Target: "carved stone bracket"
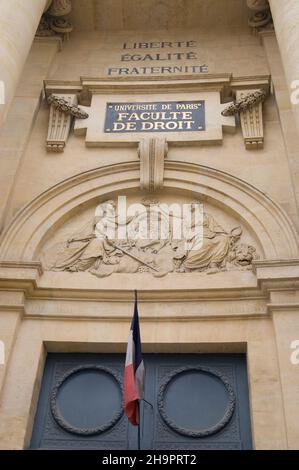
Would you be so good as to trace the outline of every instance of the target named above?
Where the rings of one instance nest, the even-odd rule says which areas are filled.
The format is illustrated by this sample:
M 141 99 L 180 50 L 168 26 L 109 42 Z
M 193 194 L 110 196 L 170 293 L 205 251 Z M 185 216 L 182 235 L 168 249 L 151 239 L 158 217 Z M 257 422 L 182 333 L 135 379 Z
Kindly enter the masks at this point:
M 146 138 L 141 140 L 139 144 L 138 151 L 140 162 L 140 189 L 152 192 L 163 188 L 164 176 L 164 159 L 166 158 L 168 150 L 168 146 L 165 138 L 159 138 Z
M 246 150 L 253 150 L 262 149 L 264 145 L 263 118 L 263 105 L 261 99 L 257 99 L 254 104 L 244 109 L 240 112 L 240 119 Z M 236 95 L 237 101 L 245 99 L 248 95 L 250 96 L 260 90 L 237 90 Z
M 47 138 L 46 147 L 49 152 L 63 152 L 68 138 L 71 127 L 73 117 L 71 113 L 71 109 L 77 109 L 78 99 L 76 94 L 72 94 L 64 95 L 60 94 L 55 96 L 51 95 L 48 99 L 50 106 L 50 113 Z
M 43 15 L 40 22 L 38 29 L 36 33 L 36 37 L 51 37 L 59 35 L 63 37 L 63 39 L 68 39 L 70 33 L 73 29 L 73 26 L 69 20 L 64 17 L 72 11 L 72 5 L 71 0 L 50 0 L 47 4 Z
M 265 100 L 267 95 L 265 91 L 258 89 L 260 90 L 236 90 L 236 99 L 235 103 L 231 104 L 222 111 L 223 116 L 228 116 L 240 113 L 240 120 L 245 144 L 246 150 L 254 150 L 263 148 L 264 139 L 263 130 L 263 123 L 262 104 Z

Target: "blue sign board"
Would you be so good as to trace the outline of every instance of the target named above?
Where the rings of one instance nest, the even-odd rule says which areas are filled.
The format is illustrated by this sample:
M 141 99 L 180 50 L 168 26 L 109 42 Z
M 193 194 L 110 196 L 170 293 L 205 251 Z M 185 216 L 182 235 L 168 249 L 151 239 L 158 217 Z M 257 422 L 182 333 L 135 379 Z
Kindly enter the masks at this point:
M 197 132 L 205 130 L 205 101 L 176 101 L 155 102 L 107 103 L 104 130 L 105 133 L 126 133 L 149 132 Z

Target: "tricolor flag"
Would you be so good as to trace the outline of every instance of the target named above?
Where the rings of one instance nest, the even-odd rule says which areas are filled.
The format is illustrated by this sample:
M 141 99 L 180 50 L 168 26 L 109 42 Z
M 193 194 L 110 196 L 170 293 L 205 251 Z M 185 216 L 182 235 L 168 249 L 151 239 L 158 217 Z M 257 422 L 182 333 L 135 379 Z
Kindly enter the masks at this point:
M 132 424 L 135 425 L 139 425 L 139 400 L 144 398 L 144 365 L 142 357 L 139 323 L 137 300 L 137 295 L 135 295 L 134 315 L 131 324 L 127 348 L 125 368 L 124 379 L 124 401 L 125 413 Z

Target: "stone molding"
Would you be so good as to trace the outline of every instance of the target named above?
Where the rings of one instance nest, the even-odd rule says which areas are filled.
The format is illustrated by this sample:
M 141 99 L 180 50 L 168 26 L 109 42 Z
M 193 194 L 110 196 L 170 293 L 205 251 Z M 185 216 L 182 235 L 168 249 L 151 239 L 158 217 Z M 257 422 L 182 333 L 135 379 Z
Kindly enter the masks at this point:
M 268 93 L 270 88 L 270 75 L 234 76 L 230 73 L 222 74 L 182 75 L 171 78 L 155 77 L 148 76 L 139 78 L 129 77 L 125 80 L 115 77 L 86 77 L 82 76 L 79 81 L 64 81 L 49 79 L 44 81 L 45 92 L 47 97 L 52 94 L 76 92 L 80 97 L 80 103 L 86 106 L 90 105 L 92 93 L 118 94 L 127 93 L 141 94 L 151 92 L 175 92 L 221 91 L 221 97 L 225 100 L 231 98 L 231 91 L 236 89 L 260 89 Z
M 155 285 L 146 286 L 143 279 L 142 287 L 138 290 L 140 303 L 143 303 L 142 321 L 156 321 L 209 319 L 230 318 L 238 319 L 251 318 L 265 318 L 274 312 L 299 312 L 299 302 L 296 296 L 290 294 L 299 292 L 299 259 L 292 260 L 264 260 L 256 262 L 256 278 L 254 283 L 248 283 L 247 288 L 243 281 L 239 286 L 231 284 L 217 288 L 203 285 L 196 276 L 195 282 L 190 284 L 188 288 L 174 283 L 171 279 L 168 285 L 161 287 L 159 279 Z M 51 282 L 44 282 L 37 263 L 34 270 L 31 263 L 22 262 L 18 263 L 0 262 L 0 290 L 1 294 L 0 311 L 19 313 L 26 318 L 37 319 L 50 319 L 108 321 L 130 321 L 131 316 L 130 307 L 133 297 L 133 290 L 128 286 L 124 289 L 112 288 L 111 284 L 107 287 L 97 285 L 87 288 L 55 285 Z M 166 302 L 170 309 L 170 313 L 158 316 L 153 313 L 150 305 L 157 302 L 161 305 Z M 127 307 L 124 312 L 116 309 L 115 313 L 106 313 L 105 305 L 115 301 L 116 291 L 118 302 Z M 189 304 L 188 314 L 184 312 L 177 313 L 172 310 L 171 305 L 177 305 L 178 301 Z M 74 309 L 74 305 L 77 301 L 83 306 L 78 313 Z M 221 315 L 216 307 L 221 300 Z M 268 273 L 266 279 L 264 269 Z
M 224 210 L 234 215 L 239 219 L 241 224 L 249 228 L 260 245 L 262 250 L 262 256 L 266 259 L 285 259 L 298 258 L 298 234 L 285 211 L 267 195 L 249 184 L 227 173 L 205 166 L 183 162 L 165 160 L 165 168 L 164 187 L 169 189 L 185 191 L 211 202 Z M 139 162 L 134 161 L 107 166 L 91 170 L 69 178 L 51 188 L 38 196 L 20 210 L 3 233 L 0 242 L 0 259 L 7 261 L 31 261 L 36 260 L 37 255 L 49 232 L 55 230 L 64 218 L 69 216 L 81 206 L 105 197 L 109 193 L 138 189 L 140 183 Z M 18 237 L 21 232 L 23 237 Z

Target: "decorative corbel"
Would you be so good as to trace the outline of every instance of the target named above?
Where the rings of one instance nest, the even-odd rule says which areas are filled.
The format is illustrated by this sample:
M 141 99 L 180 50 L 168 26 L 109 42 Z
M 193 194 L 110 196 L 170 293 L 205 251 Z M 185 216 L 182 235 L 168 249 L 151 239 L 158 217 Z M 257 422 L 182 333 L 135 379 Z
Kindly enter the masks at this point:
M 47 100 L 50 105 L 50 113 L 46 148 L 50 152 L 63 152 L 70 132 L 73 117 L 80 119 L 85 119 L 89 117 L 87 113 L 78 107 L 78 99 L 76 94 L 68 94 L 70 95 L 63 94 L 55 95 L 51 94 Z
M 141 190 L 145 190 L 150 192 L 154 192 L 163 188 L 164 180 L 164 159 L 167 157 L 168 147 L 166 139 L 160 137 L 158 138 L 145 138 L 140 141 L 138 149 L 138 152 L 140 160 L 140 186 Z
M 240 113 L 239 114 L 246 150 L 253 150 L 262 149 L 264 144 L 263 121 L 263 114 L 262 105 L 266 98 L 266 93 L 262 90 L 236 90 L 236 99 L 235 103 L 231 104 L 222 111 L 223 116 L 228 116 Z
M 70 33 L 73 29 L 73 26 L 69 20 L 64 17 L 72 11 L 72 5 L 71 0 L 49 0 L 46 5 L 46 7 L 38 28 L 36 34 L 37 37 L 50 37 L 59 35 L 63 37 L 63 39 L 68 39 Z

